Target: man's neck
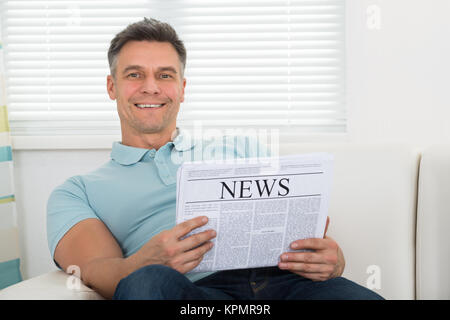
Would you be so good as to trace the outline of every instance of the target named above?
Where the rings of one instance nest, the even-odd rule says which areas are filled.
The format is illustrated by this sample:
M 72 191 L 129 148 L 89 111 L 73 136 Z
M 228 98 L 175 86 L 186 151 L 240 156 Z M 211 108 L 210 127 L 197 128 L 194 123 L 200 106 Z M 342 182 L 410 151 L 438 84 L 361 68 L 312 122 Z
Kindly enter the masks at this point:
M 176 128 L 173 130 L 167 130 L 163 132 L 154 133 L 148 134 L 141 134 L 137 135 L 129 134 L 122 134 L 122 144 L 125 145 L 134 147 L 138 148 L 151 149 L 155 149 L 157 150 L 166 144 L 173 139 L 173 134 L 176 130 Z

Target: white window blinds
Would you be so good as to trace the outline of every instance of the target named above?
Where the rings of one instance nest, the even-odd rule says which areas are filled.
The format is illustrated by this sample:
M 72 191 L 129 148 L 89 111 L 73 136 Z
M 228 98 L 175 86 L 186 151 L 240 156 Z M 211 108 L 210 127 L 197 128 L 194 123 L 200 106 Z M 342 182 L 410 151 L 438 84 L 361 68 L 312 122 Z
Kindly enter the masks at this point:
M 106 77 L 109 73 L 107 54 L 110 40 L 128 24 L 140 20 L 145 16 L 168 22 L 176 29 L 187 48 L 186 85 L 186 99 L 182 105 L 178 120 L 180 126 L 192 126 L 195 120 L 201 120 L 203 125 L 218 128 L 243 127 L 278 128 L 285 132 L 345 132 L 346 124 L 345 101 L 345 15 L 344 0 L 200 0 L 56 1 L 33 1 L 18 0 L 1 2 L 1 15 L 10 124 L 13 136 L 117 135 L 120 131 L 115 102 L 110 100 L 106 91 Z

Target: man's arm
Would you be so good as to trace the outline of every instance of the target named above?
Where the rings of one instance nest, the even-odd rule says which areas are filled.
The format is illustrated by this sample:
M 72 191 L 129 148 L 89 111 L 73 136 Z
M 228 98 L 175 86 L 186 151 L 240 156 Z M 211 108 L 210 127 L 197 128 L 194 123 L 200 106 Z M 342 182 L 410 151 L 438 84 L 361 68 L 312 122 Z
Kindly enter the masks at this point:
M 55 250 L 54 259 L 64 271 L 71 265 L 75 265 L 79 267 L 81 271 L 81 278 L 85 284 L 98 292 L 103 296 L 107 298 L 111 298 L 118 283 L 121 279 L 132 271 L 132 267 L 128 260 L 124 259 L 122 252 L 117 242 L 103 222 L 97 219 L 87 219 L 78 223 L 67 232 L 59 242 Z
M 173 268 L 182 273 L 186 273 L 196 267 L 201 261 L 204 255 L 212 246 L 211 239 L 215 237 L 215 233 L 210 230 L 205 231 L 181 240 L 179 239 L 194 229 L 208 223 L 203 217 L 198 217 L 182 223 L 169 230 L 163 231 L 148 241 L 141 249 L 131 256 L 124 258 L 120 247 L 108 228 L 99 219 L 87 219 L 78 223 L 67 232 L 57 245 L 54 256 L 55 261 L 65 270 L 71 265 L 77 265 L 81 271 L 81 278 L 86 285 L 92 288 L 106 298 L 113 298 L 116 287 L 120 280 L 141 267 L 152 264 L 162 264 Z

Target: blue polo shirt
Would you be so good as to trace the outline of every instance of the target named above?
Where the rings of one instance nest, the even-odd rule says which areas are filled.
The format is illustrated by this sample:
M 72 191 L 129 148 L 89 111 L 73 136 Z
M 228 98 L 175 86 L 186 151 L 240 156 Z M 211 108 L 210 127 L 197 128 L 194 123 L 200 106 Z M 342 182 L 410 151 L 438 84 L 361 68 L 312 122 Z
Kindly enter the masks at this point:
M 241 158 L 249 158 L 267 156 L 267 149 L 255 140 L 247 137 L 226 137 L 204 141 L 195 141 L 181 131 L 174 139 L 157 150 L 137 148 L 124 145 L 119 142 L 113 144 L 110 160 L 99 168 L 87 174 L 71 177 L 51 193 L 47 206 L 47 233 L 49 249 L 53 258 L 56 246 L 69 229 L 82 220 L 91 218 L 100 219 L 109 229 L 122 249 L 123 254 L 126 258 L 139 250 L 147 241 L 160 232 L 174 227 L 176 216 L 176 184 L 177 170 L 182 161 Z M 190 273 L 186 276 L 193 282 L 212 273 Z

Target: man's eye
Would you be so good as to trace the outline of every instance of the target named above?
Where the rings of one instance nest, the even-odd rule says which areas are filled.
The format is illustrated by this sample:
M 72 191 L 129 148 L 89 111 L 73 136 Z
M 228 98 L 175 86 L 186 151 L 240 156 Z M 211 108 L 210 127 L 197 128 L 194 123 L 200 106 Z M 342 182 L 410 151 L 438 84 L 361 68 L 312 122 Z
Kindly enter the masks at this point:
M 137 73 L 131 73 L 126 77 L 133 78 L 138 78 L 141 76 Z
M 172 76 L 168 74 L 161 74 L 160 77 L 164 79 L 171 78 Z

